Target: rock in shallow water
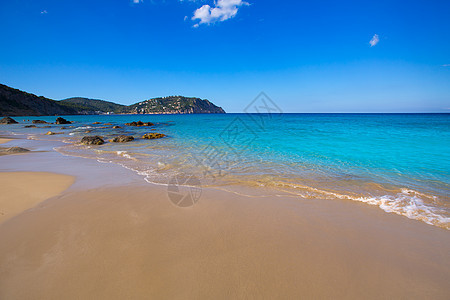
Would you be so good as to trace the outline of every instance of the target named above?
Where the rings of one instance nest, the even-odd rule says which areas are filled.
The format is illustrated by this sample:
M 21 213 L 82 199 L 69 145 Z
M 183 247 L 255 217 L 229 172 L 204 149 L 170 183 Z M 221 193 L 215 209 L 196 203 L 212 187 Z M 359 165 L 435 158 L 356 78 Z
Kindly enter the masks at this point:
M 141 138 L 146 139 L 157 139 L 161 138 L 166 137 L 166 135 L 158 133 L 148 133 L 146 134 Z
M 88 145 L 101 145 L 105 143 L 103 139 L 99 136 L 86 136 L 82 138 L 81 143 L 81 144 Z
M 18 122 L 13 119 L 9 117 L 4 117 L 4 118 L 0 120 L 0 124 L 17 124 Z
M 145 123 L 141 121 L 135 122 L 135 121 L 130 123 L 126 123 L 125 125 L 130 126 L 135 126 L 139 127 L 144 126 L 153 126 L 154 124 L 150 122 Z
M 55 123 L 60 125 L 61 124 L 69 124 L 73 123 L 61 117 L 59 117 L 57 118 Z
M 35 124 L 47 124 L 49 123 L 43 120 L 33 120 L 32 123 Z
M 134 137 L 133 136 L 129 136 L 122 135 L 120 136 L 116 137 L 110 141 L 112 142 L 119 143 L 123 143 L 130 142 L 134 140 Z

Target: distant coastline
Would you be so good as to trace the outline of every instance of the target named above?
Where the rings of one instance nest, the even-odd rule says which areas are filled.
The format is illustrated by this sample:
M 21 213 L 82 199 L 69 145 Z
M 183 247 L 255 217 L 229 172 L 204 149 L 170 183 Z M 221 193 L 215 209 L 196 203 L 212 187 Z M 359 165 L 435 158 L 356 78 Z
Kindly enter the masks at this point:
M 57 101 L 45 97 L 32 94 L 0 84 L 0 116 L 41 116 L 64 115 L 92 115 L 115 114 L 219 114 L 226 113 L 224 109 L 214 104 L 208 100 L 192 97 L 176 96 L 172 96 L 148 99 L 131 105 L 123 105 L 108 101 L 93 99 L 76 97 Z

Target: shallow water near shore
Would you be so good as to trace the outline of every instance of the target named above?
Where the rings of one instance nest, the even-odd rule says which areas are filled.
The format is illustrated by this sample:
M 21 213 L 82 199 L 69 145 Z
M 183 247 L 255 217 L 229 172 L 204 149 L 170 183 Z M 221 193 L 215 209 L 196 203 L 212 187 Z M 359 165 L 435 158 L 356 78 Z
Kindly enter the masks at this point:
M 64 126 L 68 129 L 61 129 L 62 125 L 47 125 L 51 128 L 23 128 L 36 118 L 53 123 L 56 117 L 16 117 L 21 124 L 0 126 L 0 133 L 6 135 L 22 135 L 30 139 L 64 141 L 66 145 L 56 148 L 61 154 L 91 158 L 104 162 L 112 162 L 135 171 L 151 183 L 167 184 L 172 177 L 181 174 L 190 174 L 199 178 L 203 186 L 227 188 L 233 190 L 233 186 L 243 185 L 269 188 L 308 198 L 321 198 L 358 201 L 378 206 L 382 209 L 450 230 L 450 116 L 446 114 L 297 114 L 263 115 L 228 114 L 224 115 L 121 115 L 99 116 L 66 116 L 75 123 Z M 152 141 L 137 139 L 131 143 L 123 144 L 107 143 L 101 146 L 88 147 L 75 144 L 85 135 L 99 135 L 108 138 L 122 134 L 132 135 L 136 138 L 152 131 L 167 134 L 167 138 Z M 130 127 L 123 124 L 138 120 L 155 123 L 154 127 Z M 47 131 L 61 133 L 56 135 L 46 136 Z M 120 125 L 121 129 L 111 129 L 115 125 Z

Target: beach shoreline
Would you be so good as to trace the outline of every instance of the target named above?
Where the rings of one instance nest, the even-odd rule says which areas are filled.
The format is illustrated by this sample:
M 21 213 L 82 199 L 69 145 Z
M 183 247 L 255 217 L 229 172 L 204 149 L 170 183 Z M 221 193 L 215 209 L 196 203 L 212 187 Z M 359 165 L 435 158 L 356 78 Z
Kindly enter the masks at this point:
M 203 187 L 201 199 L 192 207 L 180 208 L 169 199 L 167 187 L 149 184 L 132 171 L 110 164 L 100 163 L 94 160 L 64 156 L 54 151 L 43 142 L 27 141 L 37 149 L 49 151 L 32 152 L 28 155 L 0 157 L 2 176 L 9 176 L 12 171 L 18 172 L 16 182 L 24 181 L 23 172 L 40 170 L 75 179 L 71 187 L 0 224 L 0 298 L 71 299 L 94 297 L 98 299 L 143 298 L 285 298 L 299 297 L 370 298 L 424 298 L 445 299 L 450 293 L 446 280 L 450 269 L 450 240 L 447 230 L 393 214 L 387 214 L 378 208 L 357 202 L 299 198 L 287 195 L 275 197 L 258 190 L 251 192 L 233 193 Z

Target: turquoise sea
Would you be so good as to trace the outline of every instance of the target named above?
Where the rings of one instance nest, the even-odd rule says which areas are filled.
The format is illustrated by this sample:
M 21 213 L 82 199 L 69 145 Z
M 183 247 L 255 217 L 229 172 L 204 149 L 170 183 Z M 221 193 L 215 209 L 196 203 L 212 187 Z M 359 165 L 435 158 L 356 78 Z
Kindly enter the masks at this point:
M 63 140 L 67 145 L 55 149 L 63 154 L 93 158 L 103 162 L 116 163 L 136 171 L 151 183 L 166 184 L 176 174 L 192 174 L 200 179 L 203 186 L 228 186 L 247 185 L 285 191 L 304 197 L 359 201 L 378 206 L 385 211 L 396 213 L 450 230 L 450 114 L 214 114 L 210 115 L 120 115 L 64 116 L 68 120 L 74 121 L 71 128 L 61 129 L 62 125 L 52 125 L 48 128 L 23 128 L 36 118 L 53 123 L 57 117 L 16 117 L 20 124 L 12 125 L 0 125 L 0 134 L 24 135 L 31 139 Z M 132 135 L 137 138 L 152 130 L 166 134 L 167 138 L 156 140 L 138 140 L 125 144 L 107 143 L 101 146 L 90 147 L 75 145 L 84 135 L 99 135 L 108 138 L 122 134 Z M 154 127 L 128 127 L 125 123 L 138 120 L 155 123 Z M 49 136 L 44 135 L 49 130 L 63 134 Z M 111 129 L 115 125 L 120 125 L 122 129 Z

